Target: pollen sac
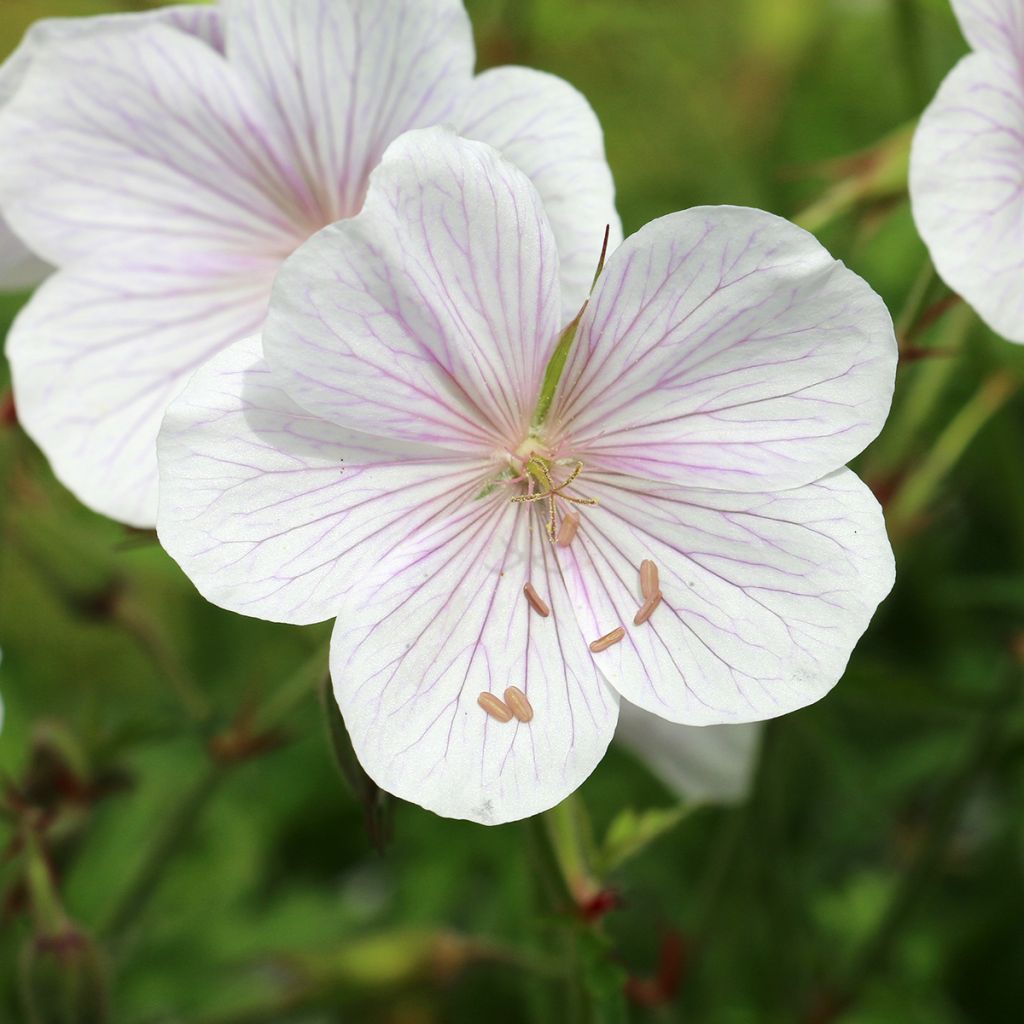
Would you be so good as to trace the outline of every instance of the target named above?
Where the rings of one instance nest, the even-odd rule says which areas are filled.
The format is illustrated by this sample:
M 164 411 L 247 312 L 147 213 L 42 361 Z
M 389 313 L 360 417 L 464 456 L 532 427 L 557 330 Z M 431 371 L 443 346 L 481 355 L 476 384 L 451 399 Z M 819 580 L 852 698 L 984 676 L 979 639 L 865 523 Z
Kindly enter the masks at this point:
M 513 712 L 501 699 L 488 692 L 483 692 L 479 694 L 477 701 L 479 706 L 491 717 L 502 723 L 508 723 L 513 717 Z
M 653 593 L 644 603 L 637 612 L 634 618 L 634 625 L 640 625 L 647 621 L 661 602 L 663 596 L 659 590 Z
M 548 617 L 550 613 L 549 607 L 543 599 L 539 595 L 531 583 L 527 582 L 524 587 L 524 593 L 531 607 L 539 614 L 544 617 Z
M 641 592 L 646 602 L 659 592 L 659 573 L 657 565 L 651 559 L 646 559 L 641 562 L 640 571 L 640 576 Z
M 625 629 L 620 626 L 601 637 L 591 642 L 589 646 L 590 650 L 594 653 L 599 653 L 620 642 L 625 637 Z
M 557 544 L 562 547 L 569 547 L 575 537 L 580 525 L 580 518 L 578 514 L 573 511 L 567 511 L 563 518 L 558 531 L 556 539 Z
M 525 693 L 514 685 L 506 689 L 504 695 L 505 703 L 519 721 L 525 723 L 531 721 L 534 715 L 534 711 Z

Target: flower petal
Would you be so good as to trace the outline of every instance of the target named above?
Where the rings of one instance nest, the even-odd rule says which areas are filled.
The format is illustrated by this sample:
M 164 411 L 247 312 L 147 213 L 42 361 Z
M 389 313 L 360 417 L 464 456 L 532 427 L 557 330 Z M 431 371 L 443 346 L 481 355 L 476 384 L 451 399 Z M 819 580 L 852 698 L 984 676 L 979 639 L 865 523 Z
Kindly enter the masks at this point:
M 10 229 L 6 222 L 0 216 L 0 291 L 15 291 L 33 287 L 42 281 L 53 269 L 33 255 Z
M 803 485 L 844 464 L 877 435 L 887 415 L 893 390 L 897 352 L 891 319 L 881 299 L 857 276 L 833 259 L 809 233 L 765 212 L 735 207 L 705 207 L 663 217 L 629 238 L 609 261 L 581 323 L 554 405 L 554 419 L 571 438 L 570 449 L 608 468 L 671 481 L 679 486 L 764 491 Z
M 0 107 L 12 97 L 21 83 L 34 57 L 44 48 L 52 43 L 104 33 L 133 29 L 150 24 L 163 24 L 199 38 L 212 48 L 219 51 L 223 46 L 221 9 L 214 6 L 184 5 L 161 7 L 151 11 L 120 13 L 87 17 L 62 17 L 41 19 L 33 23 L 16 49 L 0 65 Z
M 1024 90 L 1020 66 L 981 52 L 964 58 L 949 74 L 917 126 L 911 156 L 910 189 L 914 219 L 942 278 L 971 304 L 992 328 L 1012 341 L 1024 342 L 1024 163 Z
M 1024 64 L 1024 9 L 1017 0 L 952 0 L 952 5 L 965 35 L 973 49 L 1011 57 L 1020 64 Z
M 103 251 L 92 259 L 56 273 L 36 293 L 18 317 L 8 337 L 7 354 L 11 362 L 20 421 L 49 458 L 58 478 L 87 505 L 110 517 L 142 528 L 155 523 L 157 476 L 155 441 L 164 409 L 198 365 L 237 336 L 257 331 L 264 315 L 274 265 L 250 259 L 231 262 L 139 243 Z
M 590 293 L 606 226 L 610 229 L 609 253 L 622 242 L 622 227 L 615 205 L 615 186 L 606 160 L 602 127 L 586 98 L 566 81 L 547 73 L 520 67 L 502 67 L 483 72 L 474 81 L 453 121 L 461 135 L 490 143 L 528 175 L 540 193 L 557 240 L 561 262 L 562 320 L 566 324 L 575 316 Z
M 161 24 L 95 34 L 49 45 L 38 52 L 14 97 L 0 111 L 0 199 L 6 219 L 30 247 L 58 266 L 77 258 L 90 258 L 99 246 L 134 236 L 146 239 L 151 246 L 185 243 L 196 250 L 284 256 L 320 224 L 294 188 L 294 172 L 282 161 L 283 142 L 267 135 L 239 78 L 220 55 L 199 39 Z
M 731 803 L 744 799 L 749 790 L 758 753 L 762 728 L 760 723 L 695 727 L 668 722 L 623 700 L 621 704 L 615 739 L 622 744 L 672 791 L 683 800 L 704 803 Z
M 308 410 L 352 429 L 461 450 L 478 451 L 515 444 L 526 436 L 544 369 L 559 327 L 558 254 L 539 196 L 525 175 L 489 146 L 459 138 L 446 128 L 410 131 L 390 147 L 374 176 L 362 213 L 320 231 L 286 262 L 276 282 L 263 342 L 266 358 L 294 399 Z
M 589 512 L 562 565 L 585 636 L 594 638 L 621 624 L 629 630 L 624 641 L 595 656 L 603 673 L 627 700 L 668 720 L 695 726 L 772 718 L 816 701 L 831 689 L 843 673 L 852 650 L 894 580 L 893 557 L 877 501 L 855 475 L 844 469 L 805 487 L 772 494 L 691 491 L 597 474 L 587 476 L 587 489 L 601 504 Z M 647 557 L 658 565 L 663 602 L 644 625 L 632 625 L 640 603 L 638 565 Z
M 198 370 L 180 396 L 169 407 L 159 438 L 160 482 L 159 540 L 208 600 L 231 610 L 276 621 L 310 623 L 337 615 L 346 593 L 360 587 L 368 571 L 409 533 L 478 493 L 486 467 L 466 459 L 453 459 L 348 431 L 299 409 L 276 384 L 264 361 L 258 338 L 233 344 Z
M 370 172 L 376 166 L 388 145 L 404 131 L 449 120 L 454 103 L 470 80 L 475 57 L 471 28 L 461 0 L 289 0 L 226 0 L 229 60 L 251 79 L 263 97 L 267 116 L 279 118 L 293 145 L 294 156 L 308 181 L 319 183 L 323 225 L 356 213 L 361 206 Z
M 336 696 L 358 757 L 370 776 L 385 790 L 443 815 L 494 824 L 528 816 L 553 806 L 578 787 L 601 759 L 614 732 L 618 700 L 595 669 L 572 613 L 541 518 L 503 500 L 478 503 L 394 555 L 341 613 L 333 637 L 331 664 Z M 526 692 L 535 714 L 529 723 L 496 721 L 476 704 L 481 691 L 501 697 L 510 684 Z M 523 594 L 524 581 L 532 580 L 551 609 L 547 618 L 532 610 Z

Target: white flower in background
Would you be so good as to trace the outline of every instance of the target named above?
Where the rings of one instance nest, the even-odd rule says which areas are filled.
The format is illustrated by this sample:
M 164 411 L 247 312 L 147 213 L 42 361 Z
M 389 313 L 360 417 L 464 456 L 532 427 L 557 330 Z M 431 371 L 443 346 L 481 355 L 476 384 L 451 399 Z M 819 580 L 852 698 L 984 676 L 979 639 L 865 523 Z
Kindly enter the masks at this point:
M 149 23 L 163 23 L 207 40 L 211 45 L 220 46 L 220 12 L 216 8 L 190 5 L 159 8 L 148 12 L 99 16 L 84 18 L 52 18 L 39 21 L 33 25 L 18 48 L 0 67 L 0 109 L 9 102 L 21 84 L 34 56 L 47 45 L 55 41 L 136 27 Z M 53 268 L 41 260 L 13 233 L 0 214 L 0 291 L 20 290 L 38 285 Z
M 941 277 L 970 304 L 993 329 L 1012 341 L 1024 343 L 1024 4 L 1019 0 L 953 0 L 953 7 L 973 51 L 949 73 L 916 129 L 911 156 L 910 189 L 915 221 Z
M 619 717 L 614 739 L 624 746 L 673 792 L 685 801 L 697 803 L 733 803 L 743 800 L 749 792 L 760 747 L 762 728 L 761 723 L 751 723 L 698 727 L 679 725 L 642 710 L 626 701 L 620 701 Z
M 564 320 L 557 245 L 540 196 L 527 177 L 487 146 L 428 128 L 394 142 L 373 176 L 361 214 L 320 231 L 289 258 L 277 280 L 264 333 L 223 351 L 199 371 L 169 409 L 160 438 L 160 538 L 205 596 L 226 608 L 276 621 L 309 623 L 336 616 L 331 662 L 336 695 L 358 757 L 381 788 L 443 814 L 496 824 L 557 804 L 592 772 L 615 731 L 620 697 L 670 722 L 697 725 L 752 721 L 782 714 L 821 698 L 837 681 L 857 640 L 893 581 L 893 560 L 878 503 L 844 464 L 876 435 L 888 412 L 897 358 L 891 321 L 880 299 L 805 232 L 767 213 L 731 207 L 696 209 L 657 220 L 626 241 L 609 259 L 580 322 L 556 391 L 545 386 Z
M 523 68 L 501 68 L 473 77 L 474 53 L 470 26 L 461 0 L 227 0 L 217 8 L 176 8 L 152 15 L 52 23 L 27 40 L 0 78 L 0 151 L 0 212 L 15 233 L 58 271 L 39 289 L 10 332 L 8 346 L 21 422 L 50 459 L 57 475 L 86 505 L 137 527 L 154 524 L 156 511 L 155 438 L 165 407 L 197 367 L 228 344 L 261 329 L 273 276 L 285 257 L 319 228 L 359 212 L 371 172 L 389 143 L 408 128 L 444 123 L 498 147 L 530 176 L 546 203 L 560 253 L 567 316 L 572 316 L 587 292 L 604 226 L 611 224 L 613 246 L 622 237 L 599 123 L 583 96 L 559 78 Z

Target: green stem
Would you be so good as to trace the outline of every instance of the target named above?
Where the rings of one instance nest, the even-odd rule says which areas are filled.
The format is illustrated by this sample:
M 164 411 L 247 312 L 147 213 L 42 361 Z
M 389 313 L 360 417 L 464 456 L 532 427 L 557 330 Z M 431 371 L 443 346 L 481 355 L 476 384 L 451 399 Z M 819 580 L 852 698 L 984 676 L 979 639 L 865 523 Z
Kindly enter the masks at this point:
M 165 867 L 187 843 L 200 816 L 228 773 L 229 765 L 211 762 L 205 766 L 202 774 L 185 793 L 180 803 L 164 820 L 156 840 L 149 850 L 130 884 L 115 903 L 101 931 L 101 936 L 117 938 L 140 917 L 156 891 Z
M 919 111 L 927 104 L 928 98 L 927 78 L 923 61 L 922 30 L 915 0 L 892 0 L 892 8 L 898 45 L 897 61 L 904 71 L 910 109 L 911 113 Z
M 891 529 L 895 535 L 907 533 L 917 518 L 926 510 L 940 486 L 980 431 L 1004 405 L 1019 387 L 1019 382 L 1010 374 L 1000 371 L 990 376 L 948 425 L 916 469 L 907 479 L 889 506 L 887 518 Z

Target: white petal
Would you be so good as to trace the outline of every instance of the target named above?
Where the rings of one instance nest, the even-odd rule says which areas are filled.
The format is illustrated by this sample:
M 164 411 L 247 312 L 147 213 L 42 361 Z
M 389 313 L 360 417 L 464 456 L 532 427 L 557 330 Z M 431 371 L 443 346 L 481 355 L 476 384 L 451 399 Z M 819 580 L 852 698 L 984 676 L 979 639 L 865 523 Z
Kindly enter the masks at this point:
M 952 0 L 952 4 L 965 35 L 974 49 L 1010 57 L 1019 63 L 1024 63 L 1024 8 L 1018 0 Z
M 538 195 L 524 174 L 489 147 L 439 128 L 409 132 L 390 147 L 373 178 L 362 213 L 320 231 L 287 261 L 277 279 L 264 336 L 265 356 L 293 398 L 308 410 L 353 429 L 460 450 L 494 449 L 525 438 L 560 318 L 557 288 L 558 253 Z
M 31 248 L 55 265 L 91 256 L 99 246 L 136 235 L 154 246 L 183 243 L 194 249 L 282 257 L 319 225 L 308 202 L 294 187 L 295 173 L 282 159 L 286 141 L 268 133 L 237 75 L 219 54 L 197 38 L 157 23 L 144 27 L 95 34 L 45 46 L 33 59 L 21 87 L 0 112 L 0 201 L 9 223 Z
M 594 474 L 585 478 L 587 492 L 600 500 L 600 506 L 589 510 L 563 566 L 585 636 L 595 638 L 622 624 L 628 631 L 624 641 L 594 656 L 606 677 L 628 701 L 669 720 L 694 725 L 754 721 L 787 713 L 821 698 L 840 679 L 854 646 L 894 581 L 894 563 L 879 504 L 855 475 L 845 469 L 804 487 L 774 494 L 700 492 Z M 658 564 L 663 602 L 644 625 L 632 625 L 640 603 L 638 565 L 646 557 Z
M 15 291 L 33 287 L 42 281 L 53 269 L 33 255 L 10 229 L 4 220 L 0 216 L 0 291 Z
M 615 739 L 626 747 L 675 793 L 683 800 L 702 803 L 724 803 L 742 800 L 749 791 L 759 748 L 762 726 L 758 723 L 698 727 L 675 724 L 634 706 L 623 699 Z
M 897 351 L 892 322 L 882 301 L 863 280 L 833 259 L 808 232 L 760 210 L 707 206 L 657 219 L 626 241 L 610 259 L 582 320 L 556 400 L 554 419 L 572 437 L 571 450 L 605 467 L 671 481 L 679 486 L 761 491 L 799 486 L 843 465 L 877 435 L 887 415 L 893 390 Z
M 89 261 L 56 273 L 38 290 L 12 326 L 7 346 L 21 423 L 48 456 L 57 476 L 87 505 L 112 518 L 143 528 L 155 523 L 157 475 L 155 440 L 164 409 L 199 364 L 237 337 L 258 330 L 264 314 L 274 267 L 252 259 L 230 264 L 163 246 L 136 245 L 105 251 Z
M 276 621 L 310 623 L 337 615 L 345 594 L 360 588 L 368 571 L 406 536 L 479 492 L 485 467 L 353 433 L 302 411 L 279 389 L 264 362 L 258 339 L 247 339 L 228 348 L 199 369 L 181 395 L 170 405 L 159 439 L 160 481 L 159 535 L 162 543 L 208 600 L 235 611 Z
M 293 156 L 308 180 L 318 183 L 324 224 L 359 212 L 370 171 L 376 166 L 388 145 L 404 131 L 449 120 L 454 104 L 470 80 L 475 56 L 470 25 L 461 0 L 298 0 L 226 0 L 229 60 L 249 78 L 263 98 L 268 118 L 276 115 L 289 130 L 294 149 Z
M 333 636 L 331 665 L 336 695 L 359 760 L 381 788 L 443 815 L 493 824 L 528 816 L 554 806 L 583 782 L 604 754 L 615 727 L 618 700 L 597 673 L 571 612 L 540 518 L 502 500 L 467 508 L 449 523 L 397 553 L 341 614 Z M 532 721 L 499 723 L 477 705 L 478 694 L 487 690 L 500 698 L 510 684 L 525 691 L 535 712 Z M 532 580 L 552 611 L 546 619 L 531 610 L 523 594 L 524 581 Z
M 601 125 L 585 97 L 563 79 L 535 70 L 517 67 L 502 67 L 485 72 L 476 78 L 453 122 L 462 135 L 489 143 L 505 155 L 531 178 L 542 198 L 559 246 L 564 323 L 574 318 L 590 292 L 606 226 L 610 228 L 609 253 L 622 242 L 622 224 L 616 210 L 613 178 L 606 160 Z
M 123 13 L 86 17 L 47 18 L 34 22 L 18 47 L 0 66 L 0 107 L 9 100 L 20 85 L 33 59 L 43 48 L 52 43 L 99 34 L 133 29 L 150 24 L 163 24 L 199 38 L 215 50 L 222 49 L 221 10 L 213 6 L 186 4 L 158 8 L 150 11 Z
M 1024 86 L 1022 66 L 981 52 L 964 58 L 949 74 L 916 129 L 911 158 L 910 189 L 915 222 L 944 281 L 968 301 L 995 331 L 1016 342 L 1024 342 Z

